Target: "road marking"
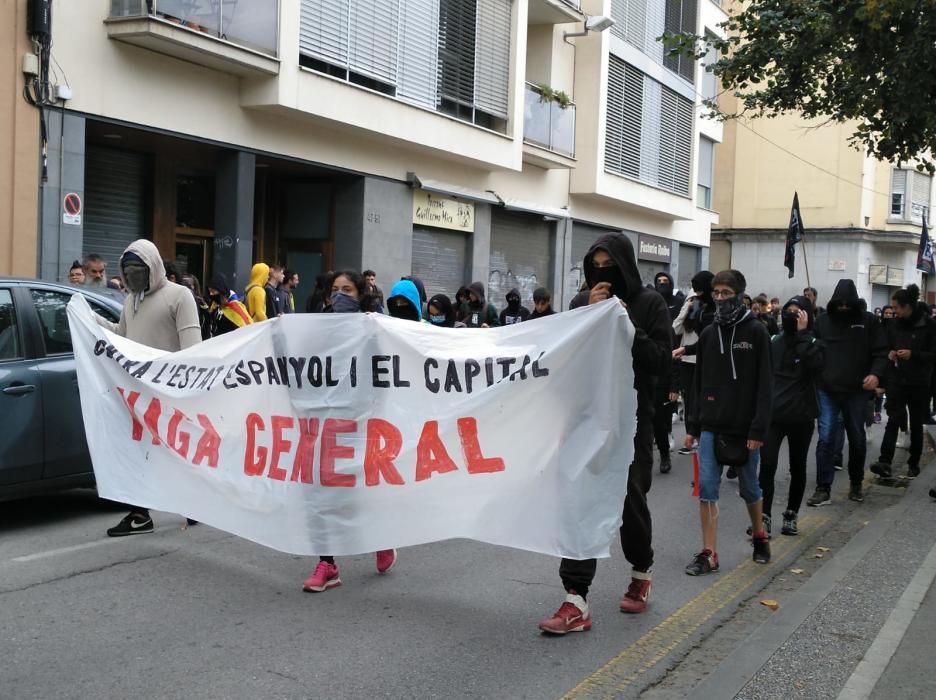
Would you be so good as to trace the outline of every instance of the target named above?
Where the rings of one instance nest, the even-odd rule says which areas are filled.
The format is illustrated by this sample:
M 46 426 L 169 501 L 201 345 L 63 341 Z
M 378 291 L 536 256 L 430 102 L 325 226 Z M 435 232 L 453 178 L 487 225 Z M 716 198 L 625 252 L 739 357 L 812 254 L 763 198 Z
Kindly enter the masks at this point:
M 114 540 L 108 539 L 106 540 L 99 540 L 57 549 L 49 550 L 45 551 L 13 558 L 11 561 L 15 562 L 24 563 L 78 551 L 92 548 L 112 543 Z
M 766 566 L 748 560 L 727 574 L 716 575 L 717 581 L 623 651 L 564 695 L 561 700 L 574 700 L 599 697 L 614 697 L 662 660 L 683 643 L 704 624 L 758 581 L 781 568 L 781 561 L 802 542 L 831 520 L 831 516 L 809 515 L 800 519 L 800 537 L 783 537 L 772 541 L 772 562 Z
M 838 696 L 839 700 L 864 700 L 870 697 L 876 685 L 885 671 L 903 639 L 936 576 L 936 545 L 934 545 L 904 591 L 879 633 Z

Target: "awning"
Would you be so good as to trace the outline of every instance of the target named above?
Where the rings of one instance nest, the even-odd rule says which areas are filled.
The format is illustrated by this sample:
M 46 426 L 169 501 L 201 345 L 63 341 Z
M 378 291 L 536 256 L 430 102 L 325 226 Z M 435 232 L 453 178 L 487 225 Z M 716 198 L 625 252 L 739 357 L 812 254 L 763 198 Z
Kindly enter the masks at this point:
M 497 205 L 502 202 L 494 193 L 465 187 L 443 181 L 419 178 L 415 173 L 407 173 L 407 181 L 411 186 L 435 193 L 453 196 L 468 200 L 488 203 Z
M 511 199 L 503 200 L 503 205 L 506 210 L 532 213 L 562 219 L 570 217 L 570 213 L 567 208 L 559 208 L 526 201 Z

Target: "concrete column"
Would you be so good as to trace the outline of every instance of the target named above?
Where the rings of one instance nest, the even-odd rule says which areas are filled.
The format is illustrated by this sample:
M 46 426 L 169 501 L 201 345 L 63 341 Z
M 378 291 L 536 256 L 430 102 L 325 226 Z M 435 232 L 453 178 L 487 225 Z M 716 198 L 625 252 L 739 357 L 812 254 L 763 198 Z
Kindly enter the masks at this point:
M 374 269 L 386 294 L 394 282 L 412 273 L 413 207 L 412 189 L 405 183 L 368 177 L 364 181 L 364 191 L 361 253 L 355 269 Z
M 553 310 L 561 310 L 566 309 L 569 303 L 577 291 L 573 277 L 570 273 L 573 265 L 572 258 L 572 246 L 573 224 L 571 217 L 559 220 L 556 224 L 556 271 L 555 280 L 552 291 L 553 297 L 552 304 Z
M 248 283 L 252 259 L 253 239 L 255 170 L 256 158 L 254 154 L 238 151 L 233 151 L 223 155 L 219 162 L 216 178 L 215 232 L 213 262 L 214 270 L 225 275 L 232 289 L 241 292 Z
M 65 223 L 63 203 L 64 196 L 69 193 L 76 193 L 84 201 L 85 143 L 85 118 L 63 111 L 50 110 L 46 112 L 48 131 L 48 180 L 40 186 L 40 207 L 39 276 L 43 279 L 55 281 L 66 281 L 71 261 L 82 258 L 84 210 L 81 214 L 81 223 Z
M 484 283 L 486 292 L 490 269 L 491 233 L 491 224 L 492 216 L 490 204 L 482 203 L 475 203 L 475 230 L 471 238 L 471 268 L 470 281 L 479 281 Z

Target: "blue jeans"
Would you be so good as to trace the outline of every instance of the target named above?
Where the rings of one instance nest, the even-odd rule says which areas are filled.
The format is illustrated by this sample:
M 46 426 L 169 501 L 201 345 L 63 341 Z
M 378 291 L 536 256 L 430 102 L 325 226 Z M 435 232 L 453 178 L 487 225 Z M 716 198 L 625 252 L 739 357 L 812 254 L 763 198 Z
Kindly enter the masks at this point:
M 844 431 L 847 436 L 849 452 L 848 463 L 849 476 L 852 483 L 862 483 L 864 476 L 864 468 L 866 456 L 866 435 L 864 427 L 864 414 L 868 399 L 868 393 L 864 391 L 852 392 L 829 392 L 819 389 L 818 394 L 820 409 L 818 424 L 818 439 L 816 451 L 817 473 L 816 484 L 821 487 L 830 487 L 834 479 L 835 448 L 837 423 L 841 419 L 844 423 Z
M 715 434 L 709 431 L 702 431 L 699 441 L 698 453 L 700 466 L 700 502 L 717 502 L 719 498 L 719 490 L 722 473 L 722 466 L 718 462 L 715 455 Z M 738 476 L 741 497 L 749 505 L 753 505 L 762 499 L 762 493 L 758 477 L 758 467 L 760 456 L 760 450 L 749 450 L 749 457 L 746 464 L 736 468 Z

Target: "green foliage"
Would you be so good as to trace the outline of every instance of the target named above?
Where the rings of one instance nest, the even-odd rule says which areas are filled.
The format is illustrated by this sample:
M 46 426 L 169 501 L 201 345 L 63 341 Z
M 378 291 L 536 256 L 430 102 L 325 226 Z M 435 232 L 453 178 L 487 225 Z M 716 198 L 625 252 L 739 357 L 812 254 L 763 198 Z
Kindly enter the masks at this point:
M 710 45 L 719 50 L 720 59 L 711 67 L 725 89 L 739 97 L 739 112 L 718 114 L 723 119 L 745 114 L 767 118 L 788 112 L 800 112 L 804 117 L 859 123 L 851 138 L 854 145 L 885 161 L 905 163 L 936 152 L 936 0 L 752 0 L 723 24 L 727 40 L 684 34 L 663 37 L 672 54 L 686 53 L 702 58 Z M 935 166 L 928 161 L 924 167 L 932 172 Z M 706 104 L 717 111 L 717 104 Z
M 563 91 L 556 90 L 547 84 L 538 84 L 534 86 L 537 92 L 539 92 L 541 102 L 556 102 L 563 110 L 572 105 L 572 101 L 568 94 Z

